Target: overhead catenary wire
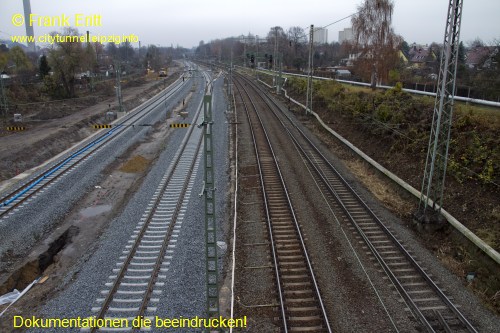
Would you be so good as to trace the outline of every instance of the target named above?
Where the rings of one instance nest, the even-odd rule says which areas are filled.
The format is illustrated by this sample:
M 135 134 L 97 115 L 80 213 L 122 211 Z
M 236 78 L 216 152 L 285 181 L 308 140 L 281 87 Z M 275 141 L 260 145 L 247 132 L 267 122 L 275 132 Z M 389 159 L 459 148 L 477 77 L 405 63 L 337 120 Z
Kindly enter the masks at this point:
M 355 12 L 345 17 L 330 23 L 324 26 L 320 26 L 312 29 L 315 29 L 312 31 L 318 31 L 318 30 L 326 28 L 332 25 L 340 22 L 355 15 L 360 12 Z M 304 27 L 305 32 L 306 31 L 310 29 L 310 26 L 306 26 L 308 27 Z M 307 35 L 305 34 L 300 37 L 307 37 Z
M 314 31 L 315 31 L 326 28 L 332 25 L 340 22 L 357 14 L 359 12 L 355 12 L 345 17 L 328 24 L 327 25 L 315 28 L 314 27 Z M 310 27 L 309 26 L 304 29 L 306 30 L 310 29 Z

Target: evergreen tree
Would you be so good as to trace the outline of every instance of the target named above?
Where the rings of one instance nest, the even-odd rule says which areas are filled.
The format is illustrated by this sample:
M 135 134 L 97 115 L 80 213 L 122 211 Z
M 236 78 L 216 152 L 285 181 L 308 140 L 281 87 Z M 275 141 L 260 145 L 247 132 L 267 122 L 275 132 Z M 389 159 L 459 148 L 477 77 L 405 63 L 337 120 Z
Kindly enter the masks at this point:
M 51 69 L 51 68 L 48 63 L 47 57 L 44 55 L 42 55 L 40 59 L 39 70 L 39 74 L 41 79 L 42 79 L 47 75 L 48 75 Z

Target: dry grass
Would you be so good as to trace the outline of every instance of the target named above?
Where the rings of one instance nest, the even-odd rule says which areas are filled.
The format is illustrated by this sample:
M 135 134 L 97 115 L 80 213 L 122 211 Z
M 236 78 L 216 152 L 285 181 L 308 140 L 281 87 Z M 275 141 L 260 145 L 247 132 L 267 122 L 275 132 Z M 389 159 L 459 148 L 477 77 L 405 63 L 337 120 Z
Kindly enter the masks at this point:
M 462 115 L 468 115 L 472 118 L 473 122 L 478 124 L 487 128 L 496 129 L 500 128 L 500 108 L 488 106 L 472 104 L 459 101 L 455 101 L 454 113 Z M 342 83 L 342 86 L 346 88 L 350 92 L 355 93 L 359 92 L 374 93 L 372 89 L 367 87 L 357 86 Z M 432 105 L 436 98 L 429 96 L 422 96 L 414 95 L 414 97 Z
M 398 195 L 393 191 L 387 183 L 377 177 L 372 169 L 359 160 L 353 159 L 344 162 L 351 172 L 355 174 L 361 181 L 375 196 L 379 200 L 402 216 L 411 214 L 413 207 L 406 202 Z

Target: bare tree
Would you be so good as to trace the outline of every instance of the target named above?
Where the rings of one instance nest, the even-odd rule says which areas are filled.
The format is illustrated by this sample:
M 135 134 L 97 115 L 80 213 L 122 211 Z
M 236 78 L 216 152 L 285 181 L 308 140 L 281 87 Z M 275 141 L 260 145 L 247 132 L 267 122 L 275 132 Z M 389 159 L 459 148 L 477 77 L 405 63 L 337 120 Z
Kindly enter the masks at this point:
M 298 50 L 302 44 L 306 43 L 307 39 L 307 36 L 303 28 L 298 26 L 293 26 L 288 29 L 287 33 L 290 45 L 293 48 L 294 52 L 294 57 L 298 56 L 297 55 Z
M 268 43 L 274 47 L 275 43 L 276 40 L 278 44 L 278 49 L 280 53 L 287 45 L 288 47 L 288 37 L 283 28 L 279 26 L 274 26 L 276 27 L 271 27 L 267 35 L 267 39 Z
M 363 59 L 371 68 L 371 84 L 374 89 L 378 80 L 379 73 L 384 77 L 387 73 L 380 71 L 385 70 L 389 67 L 384 62 L 385 56 L 393 50 L 397 52 L 395 48 L 398 41 L 391 27 L 392 15 L 394 8 L 394 4 L 392 0 L 365 0 L 363 4 L 358 7 L 358 12 L 351 20 L 355 36 L 356 44 L 361 50 Z

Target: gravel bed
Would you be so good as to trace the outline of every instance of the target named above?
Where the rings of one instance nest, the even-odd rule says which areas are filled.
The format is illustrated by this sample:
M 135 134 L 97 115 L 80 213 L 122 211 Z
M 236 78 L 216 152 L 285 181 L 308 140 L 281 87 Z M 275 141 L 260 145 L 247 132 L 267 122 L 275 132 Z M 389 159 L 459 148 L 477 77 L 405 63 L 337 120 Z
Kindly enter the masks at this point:
M 396 332 L 390 320 L 395 322 L 399 330 L 407 332 L 416 331 L 400 303 L 393 296 L 391 288 L 381 277 L 369 259 L 359 261 L 353 250 L 363 259 L 365 251 L 350 231 L 346 225 L 340 224 L 335 219 L 297 152 L 292 146 L 289 141 L 270 118 L 266 117 L 266 123 L 269 127 L 268 131 L 277 155 L 301 228 L 304 233 L 309 254 L 312 258 L 314 268 L 332 327 L 335 331 L 346 332 L 350 330 L 364 332 L 372 330 L 379 332 Z M 383 299 L 383 306 L 376 293 L 391 296 Z M 365 272 L 368 274 L 374 284 L 372 285 Z M 389 316 L 384 307 L 389 308 Z
M 144 207 L 148 204 L 157 187 L 159 181 L 182 141 L 185 131 L 175 131 L 170 136 L 165 150 L 158 159 L 155 165 L 144 181 L 140 189 L 132 198 L 121 214 L 111 222 L 109 227 L 91 249 L 83 254 L 78 264 L 70 271 L 66 273 L 65 282 L 60 287 L 61 293 L 52 300 L 48 301 L 41 312 L 42 317 L 64 316 L 69 317 L 91 315 L 90 309 L 105 281 L 111 273 L 111 268 L 115 263 L 124 246 L 144 211 Z M 201 99 L 201 94 L 195 97 L 193 103 L 188 104 L 192 116 Z M 177 100 L 173 99 L 167 106 L 171 108 L 176 105 Z M 191 86 L 187 84 L 182 93 L 187 94 Z M 165 118 L 163 113 L 158 119 Z M 145 128 L 138 131 L 146 131 L 149 129 Z M 176 97 L 182 97 L 179 93 Z
M 176 247 L 167 275 L 167 281 L 157 313 L 158 317 L 182 317 L 187 318 L 197 316 L 204 317 L 206 309 L 205 260 L 205 241 L 204 198 L 198 196 L 203 185 L 204 174 L 203 169 L 203 163 L 200 163 L 191 196 L 179 235 Z M 218 241 L 225 242 L 225 237 L 228 211 L 227 198 L 228 183 L 227 179 L 229 170 L 227 122 L 225 117 L 226 103 L 223 92 L 223 79 L 221 78 L 214 83 L 213 102 L 212 109 L 214 118 L 213 133 L 213 143 L 215 167 L 215 181 L 216 217 L 218 225 L 217 236 Z M 222 263 L 226 252 L 218 246 L 219 266 L 219 278 L 222 278 L 223 268 Z M 152 332 L 179 332 L 179 329 L 152 329 Z
M 0 264 L 0 271 L 6 271 L 17 259 L 25 256 L 31 248 L 47 234 L 56 228 L 58 224 L 62 221 L 72 208 L 90 189 L 99 184 L 102 179 L 101 171 L 135 143 L 143 140 L 150 129 L 146 126 L 138 126 L 126 129 L 124 133 L 102 148 L 93 156 L 45 190 L 43 194 L 36 197 L 30 203 L 6 219 L 0 219 L 0 236 L 3 240 L 0 244 L 0 256 L 2 260 Z M 157 107 L 158 111 L 152 112 L 140 122 L 149 125 L 165 118 L 165 103 Z M 174 94 L 166 104 L 167 109 L 171 109 L 178 103 L 181 96 L 186 95 L 190 88 L 188 83 L 184 88 Z
M 268 110 L 264 108 L 263 119 L 277 156 L 298 217 L 305 235 L 307 244 L 332 327 L 334 331 L 345 332 L 367 332 L 371 331 L 384 332 L 396 331 L 417 332 L 421 329 L 409 312 L 405 311 L 405 306 L 379 267 L 373 261 L 355 232 L 346 225 L 340 224 L 335 220 L 326 206 L 321 194 L 305 169 L 299 155 L 280 127 L 272 124 L 276 121 L 269 114 Z M 376 212 L 416 256 L 423 266 L 454 299 L 464 313 L 480 331 L 495 332 L 498 319 L 482 306 L 457 277 L 450 273 L 434 258 L 432 254 L 419 244 L 412 232 L 405 228 L 400 220 L 383 207 L 356 179 L 335 155 L 333 154 L 312 135 L 308 133 L 309 137 L 320 146 L 322 151 Z M 248 288 L 245 283 L 240 282 L 240 287 Z M 248 321 L 258 320 L 262 322 L 260 317 Z M 240 169 L 245 166 L 240 163 Z
M 238 122 L 242 123 L 238 127 L 238 149 L 239 187 L 238 202 L 236 238 L 235 297 L 235 317 L 248 316 L 248 327 L 246 331 L 253 332 L 271 333 L 277 331 L 279 322 L 274 319 L 279 317 L 278 307 L 257 307 L 257 305 L 269 305 L 278 303 L 273 267 L 265 269 L 249 269 L 245 267 L 272 265 L 269 245 L 250 246 L 249 244 L 265 243 L 269 241 L 266 218 L 264 214 L 261 189 L 255 152 L 251 136 L 250 127 L 240 99 L 236 98 L 236 107 L 238 114 Z
M 45 317 L 71 317 L 92 315 L 90 310 L 104 285 L 132 232 L 143 213 L 159 182 L 179 146 L 186 131 L 179 130 L 172 134 L 165 150 L 158 159 L 138 191 L 131 199 L 121 214 L 111 222 L 109 227 L 96 244 L 81 259 L 79 264 L 66 274 L 66 283 L 60 287 L 61 291 L 57 297 L 47 302 L 39 316 Z M 205 308 L 204 256 L 204 232 L 203 199 L 197 195 L 201 189 L 203 177 L 203 164 L 200 163 L 182 226 L 167 275 L 167 279 L 156 314 L 160 317 L 179 316 L 188 317 L 197 315 L 203 317 Z M 213 141 L 216 152 L 216 174 L 217 190 L 216 194 L 218 221 L 223 222 L 226 208 L 224 203 L 225 197 L 228 161 L 227 152 L 227 126 L 224 122 L 225 101 L 222 96 L 222 79 L 216 82 L 214 104 L 215 123 L 221 126 L 213 132 L 218 134 Z M 185 121 L 190 121 L 201 101 L 202 93 L 196 92 L 188 105 L 190 118 Z M 224 235 L 221 231 L 218 236 L 220 240 L 224 239 Z M 197 79 L 200 85 L 201 79 Z
M 444 267 L 435 256 L 420 243 L 413 231 L 404 226 L 404 222 L 387 209 L 352 175 L 347 167 L 323 144 L 306 128 L 296 121 L 307 135 L 319 147 L 322 152 L 361 196 L 387 226 L 393 230 L 398 238 L 432 277 L 440 287 L 445 289 L 445 294 L 453 297 L 453 303 L 460 305 L 459 309 L 472 324 L 481 332 L 498 332 L 498 324 L 500 319 L 483 306 L 478 298 L 465 286 L 463 281 Z M 369 263 L 371 259 L 366 255 L 366 250 L 360 249 L 358 252 L 365 268 L 369 268 L 369 273 L 377 288 L 384 290 L 383 295 L 390 312 L 396 318 L 401 318 L 401 303 L 395 302 L 396 298 L 391 290 L 387 289 L 388 283 L 380 281 L 382 275 L 378 270 L 378 266 Z M 357 245 L 358 241 L 353 232 L 347 232 L 353 244 Z M 398 328 L 403 327 L 403 331 L 407 331 L 404 325 L 408 324 L 397 319 Z M 296 119 L 294 114 L 288 113 L 292 118 Z M 300 192 L 301 186 L 293 192 Z M 409 321 L 415 321 L 408 314 Z M 286 168 L 290 165 L 285 163 Z M 320 248 L 319 252 L 325 251 Z M 301 121 L 305 119 L 300 116 Z

